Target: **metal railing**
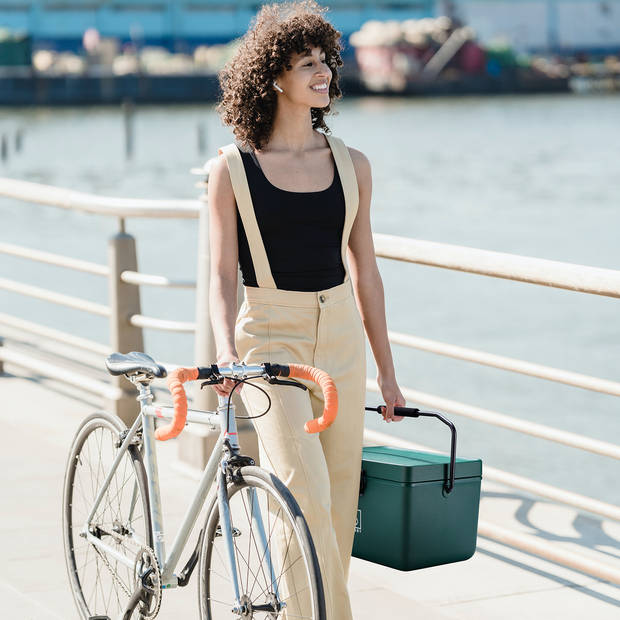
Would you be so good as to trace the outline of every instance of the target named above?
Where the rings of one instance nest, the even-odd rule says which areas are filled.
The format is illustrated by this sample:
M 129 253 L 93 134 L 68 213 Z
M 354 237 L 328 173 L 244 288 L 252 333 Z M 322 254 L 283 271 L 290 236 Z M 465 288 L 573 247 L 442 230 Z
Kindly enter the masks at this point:
M 110 321 L 111 340 L 109 346 L 0 313 L 0 326 L 98 355 L 113 351 L 143 350 L 142 328 L 195 333 L 195 364 L 211 364 L 215 355 L 208 317 L 208 216 L 205 193 L 197 201 L 166 201 L 108 198 L 22 181 L 0 178 L 0 195 L 24 201 L 110 216 L 119 218 L 119 232 L 110 239 L 107 266 L 6 243 L 0 243 L 0 253 L 108 278 L 109 304 L 104 305 L 7 279 L 0 279 L 0 288 L 105 317 Z M 611 297 L 620 297 L 620 271 L 592 267 L 375 233 L 373 237 L 377 257 Z M 200 225 L 197 282 L 175 279 L 138 272 L 134 239 L 124 231 L 125 217 L 198 218 Z M 402 333 L 389 331 L 389 340 L 395 344 L 616 396 L 620 396 L 620 383 Z M 604 456 L 620 459 L 620 446 L 456 401 L 404 387 L 403 392 L 408 401 Z M 113 409 L 127 421 L 135 413 L 135 397 L 123 379 L 105 383 L 37 358 L 32 354 L 0 345 L 0 363 L 8 361 L 109 398 Z M 480 522 L 479 533 L 620 585 L 620 571 L 608 565 L 556 548 L 533 537 L 514 533 L 492 524 Z M 483 474 L 485 478 L 611 519 L 620 520 L 620 507 L 484 465 Z M 167 320 L 141 315 L 139 291 L 141 286 L 196 289 L 196 323 Z M 416 449 L 428 448 L 366 429 L 365 440 Z M 198 407 L 214 407 L 215 393 L 201 393 Z M 367 389 L 379 392 L 377 384 L 368 378 Z M 208 176 L 209 166 L 192 172 Z

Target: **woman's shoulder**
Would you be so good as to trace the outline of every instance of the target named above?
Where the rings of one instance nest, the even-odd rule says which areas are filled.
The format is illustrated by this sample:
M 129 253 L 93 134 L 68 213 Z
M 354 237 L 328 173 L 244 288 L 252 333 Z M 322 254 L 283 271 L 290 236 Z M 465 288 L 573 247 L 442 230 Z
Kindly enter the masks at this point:
M 370 162 L 366 155 L 360 150 L 350 146 L 346 145 L 348 151 L 355 171 L 358 184 L 358 186 L 363 187 L 370 181 L 371 169 Z
M 209 199 L 218 202 L 222 201 L 225 205 L 234 200 L 234 194 L 233 187 L 225 154 L 218 149 L 218 155 L 213 162 L 209 170 L 207 186 Z
M 368 177 L 370 173 L 370 163 L 366 155 L 360 150 L 350 146 L 340 137 L 331 135 L 342 143 L 347 149 L 355 170 L 358 183 L 363 182 L 363 179 Z
M 361 151 L 353 147 L 347 146 L 350 155 L 354 165 L 357 168 L 359 165 L 361 167 L 369 165 L 369 161 L 366 155 Z

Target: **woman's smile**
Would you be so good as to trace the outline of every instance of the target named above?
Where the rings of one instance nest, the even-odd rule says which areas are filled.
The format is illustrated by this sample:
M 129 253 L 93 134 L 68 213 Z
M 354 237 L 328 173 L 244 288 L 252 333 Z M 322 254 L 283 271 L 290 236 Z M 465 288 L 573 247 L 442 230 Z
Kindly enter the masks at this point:
M 323 93 L 327 93 L 328 91 L 328 84 L 325 80 L 324 82 L 319 83 L 312 86 L 310 88 L 316 92 Z

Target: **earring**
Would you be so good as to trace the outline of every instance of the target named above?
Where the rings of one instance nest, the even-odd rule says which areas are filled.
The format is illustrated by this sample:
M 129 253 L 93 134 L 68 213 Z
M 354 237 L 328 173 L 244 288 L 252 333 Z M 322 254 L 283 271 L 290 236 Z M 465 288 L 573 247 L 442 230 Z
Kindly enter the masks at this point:
M 282 90 L 281 87 L 277 85 L 276 81 L 274 81 L 273 84 L 274 88 L 278 90 L 279 92 L 283 92 L 283 88 Z

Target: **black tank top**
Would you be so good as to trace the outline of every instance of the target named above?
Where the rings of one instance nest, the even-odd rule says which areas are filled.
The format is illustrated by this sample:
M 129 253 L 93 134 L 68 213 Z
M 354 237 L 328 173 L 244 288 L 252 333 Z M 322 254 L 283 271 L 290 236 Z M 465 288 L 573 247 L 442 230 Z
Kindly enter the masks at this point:
M 345 199 L 337 168 L 334 160 L 334 178 L 329 188 L 316 192 L 292 192 L 275 187 L 266 178 L 254 153 L 241 151 L 243 161 L 256 218 L 274 280 L 278 289 L 305 291 L 317 291 L 333 287 L 344 282 L 345 270 L 342 262 L 341 247 L 345 216 Z M 258 286 L 246 235 L 240 215 L 237 209 L 237 227 L 239 260 L 244 286 Z

